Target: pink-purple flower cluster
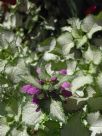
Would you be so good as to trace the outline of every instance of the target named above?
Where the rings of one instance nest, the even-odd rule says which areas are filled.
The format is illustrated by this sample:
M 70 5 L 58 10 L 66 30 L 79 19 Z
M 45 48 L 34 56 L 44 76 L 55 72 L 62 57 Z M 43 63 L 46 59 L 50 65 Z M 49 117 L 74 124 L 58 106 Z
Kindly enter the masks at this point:
M 41 101 L 42 100 L 46 99 L 50 99 L 51 97 L 55 97 L 53 98 L 63 96 L 65 98 L 72 96 L 72 94 L 70 90 L 71 85 L 72 84 L 66 81 L 60 84 L 61 85 L 57 88 L 59 89 L 53 89 L 55 84 L 57 84 L 59 82 L 57 77 L 56 76 L 52 76 L 48 81 L 48 79 L 46 80 L 47 79 L 44 80 L 40 79 L 37 81 L 41 84 L 42 88 L 43 89 L 40 89 L 30 84 L 27 84 L 23 86 L 21 90 L 22 90 L 22 92 L 32 96 L 32 101 L 33 103 L 38 105 L 38 107 Z M 65 75 L 67 74 L 67 71 L 64 69 L 63 69 L 59 71 L 60 74 Z M 45 84 L 45 86 L 48 85 L 48 83 L 50 87 L 46 92 L 43 87 Z M 41 70 L 39 67 L 36 72 L 39 73 L 41 72 Z

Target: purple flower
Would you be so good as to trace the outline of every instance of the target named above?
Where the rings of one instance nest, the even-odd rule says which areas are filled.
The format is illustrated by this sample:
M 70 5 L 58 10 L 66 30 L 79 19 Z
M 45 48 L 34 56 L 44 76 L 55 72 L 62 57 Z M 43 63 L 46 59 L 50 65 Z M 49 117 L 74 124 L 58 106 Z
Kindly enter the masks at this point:
M 33 97 L 32 102 L 33 103 L 38 105 L 40 102 L 40 101 L 37 97 Z
M 32 100 L 32 103 L 37 105 L 36 112 L 39 112 L 40 110 L 40 106 L 39 108 L 40 100 L 36 97 L 38 96 L 34 96 Z
M 38 67 L 36 70 L 37 74 L 41 74 L 41 68 Z
M 40 93 L 40 90 L 37 88 L 33 86 L 28 84 L 29 85 L 24 85 L 22 88 L 22 92 L 26 93 L 30 95 L 35 95 L 36 93 L 36 95 Z
M 67 90 L 62 90 L 61 93 L 61 95 L 65 97 L 69 97 L 72 96 L 72 92 Z
M 44 85 L 44 80 L 38 80 L 38 82 L 42 85 Z
M 51 77 L 51 81 L 53 82 L 57 81 L 57 77 Z
M 36 110 L 36 112 L 39 112 L 40 111 L 40 107 L 39 106 Z
M 68 82 L 63 82 L 61 85 L 62 90 L 63 89 L 70 88 L 71 86 L 72 85 Z
M 67 70 L 65 69 L 63 69 L 58 72 L 63 75 L 67 75 Z

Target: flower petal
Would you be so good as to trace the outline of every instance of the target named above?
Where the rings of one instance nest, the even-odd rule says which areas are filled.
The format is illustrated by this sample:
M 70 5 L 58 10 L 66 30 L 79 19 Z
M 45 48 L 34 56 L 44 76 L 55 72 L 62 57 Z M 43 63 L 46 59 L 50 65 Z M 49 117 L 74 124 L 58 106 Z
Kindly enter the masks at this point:
M 22 92 L 26 93 L 28 89 L 30 89 L 32 86 L 28 84 L 29 85 L 24 85 L 21 90 L 22 90 Z
M 85 15 L 88 15 L 96 12 L 97 8 L 96 5 L 93 5 L 91 6 L 87 9 L 85 11 Z
M 36 95 L 40 93 L 40 90 L 37 88 L 31 85 L 24 85 L 22 88 L 22 92 L 32 95 L 36 94 Z
M 71 87 L 71 83 L 67 82 L 63 82 L 61 85 L 62 90 L 63 89 L 70 88 Z
M 72 92 L 70 92 L 72 91 L 62 90 L 61 94 L 63 95 L 61 96 L 68 97 L 72 96 Z
M 65 69 L 63 69 L 59 71 L 60 74 L 65 75 L 67 74 L 67 70 Z
M 33 103 L 38 105 L 40 101 L 37 97 L 33 97 L 32 102 Z

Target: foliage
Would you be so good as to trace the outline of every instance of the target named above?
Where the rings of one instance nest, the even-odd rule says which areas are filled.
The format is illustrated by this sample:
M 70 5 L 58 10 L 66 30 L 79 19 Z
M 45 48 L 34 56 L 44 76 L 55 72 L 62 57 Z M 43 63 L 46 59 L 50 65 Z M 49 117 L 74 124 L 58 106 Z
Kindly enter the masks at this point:
M 27 4 L 29 5 L 22 5 L 27 8 L 20 8 L 23 2 L 21 4 L 18 0 L 18 4 L 14 7 L 13 6 L 9 9 L 13 11 L 8 14 L 7 18 L 8 23 L 4 21 L 0 27 L 0 135 L 3 136 L 34 136 L 32 135 L 39 136 L 53 135 L 56 136 L 67 136 L 68 134 L 71 136 L 78 135 L 76 136 L 83 135 L 87 136 L 91 135 L 94 136 L 102 133 L 101 127 L 102 121 L 101 113 L 102 109 L 102 87 L 101 83 L 102 79 L 102 71 L 101 67 L 102 59 L 102 50 L 101 43 L 99 37 L 102 30 L 102 26 L 98 24 L 95 17 L 91 15 L 88 16 L 82 20 L 80 20 L 77 18 L 71 18 L 67 20 L 67 25 L 61 28 L 61 32 L 60 35 L 50 35 L 48 39 L 44 37 L 45 40 L 40 39 L 39 33 L 44 30 L 53 29 L 49 24 L 43 24 L 41 28 L 36 30 L 33 29 L 33 23 L 36 24 L 40 18 L 39 13 L 41 8 L 38 8 L 33 4 L 29 2 Z M 17 20 L 18 14 L 18 10 L 21 11 L 25 9 L 28 15 L 24 24 L 21 22 Z M 13 16 L 13 23 L 11 26 L 12 20 Z M 39 26 L 42 24 L 39 22 Z M 99 128 L 96 127 L 99 125 Z M 27 31 L 25 34 L 25 30 Z M 32 32 L 34 31 L 34 35 Z

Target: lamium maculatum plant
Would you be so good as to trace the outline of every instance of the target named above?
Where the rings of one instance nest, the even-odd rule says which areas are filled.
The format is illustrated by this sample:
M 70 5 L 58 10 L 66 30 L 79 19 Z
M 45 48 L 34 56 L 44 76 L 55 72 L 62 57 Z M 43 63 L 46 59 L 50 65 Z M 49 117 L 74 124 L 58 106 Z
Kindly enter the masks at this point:
M 77 18 L 71 18 L 67 20 L 68 25 L 62 27 L 58 35 L 54 35 L 53 31 L 53 27 L 49 26 L 46 21 L 42 23 L 40 21 L 40 27 L 41 33 L 48 28 L 52 31 L 51 35 L 47 38 L 45 40 L 41 40 L 40 33 L 33 33 L 34 29 L 33 23 L 39 22 L 39 18 L 42 19 L 39 15 L 40 8 L 36 8 L 36 6 L 30 2 L 23 8 L 19 9 L 19 1 L 15 7 L 11 7 L 12 15 L 8 13 L 8 19 L 3 22 L 0 26 L 0 136 L 59 136 L 93 136 L 102 135 L 102 67 L 102 39 L 101 34 L 102 30 L 102 26 L 97 23 L 97 18 L 99 17 L 89 15 L 81 21 Z M 25 13 L 31 16 L 28 18 L 21 17 L 21 21 L 22 20 L 26 20 L 23 25 L 22 21 L 19 24 L 17 18 L 19 13 L 15 14 L 18 10 L 23 14 L 26 9 L 27 12 L 27 7 L 29 12 Z M 33 12 L 33 8 L 35 8 L 35 12 Z M 36 36 L 32 35 L 36 34 Z M 5 22 L 8 21 L 9 23 Z
M 27 84 L 23 86 L 21 90 L 22 92 L 32 96 L 32 103 L 36 104 L 37 106 L 38 104 L 38 108 L 36 109 L 40 109 L 40 106 L 44 106 L 46 105 L 42 105 L 42 104 L 44 100 L 45 104 L 55 99 L 56 100 L 60 101 L 62 102 L 66 100 L 66 98 L 72 96 L 72 92 L 70 91 L 71 85 L 71 83 L 67 81 L 65 81 L 61 83 L 60 84 L 60 80 L 59 76 L 64 75 L 64 76 L 67 75 L 67 70 L 63 69 L 59 71 L 59 74 L 58 72 L 56 76 L 55 72 L 52 77 L 49 76 L 48 78 L 47 75 L 44 79 L 40 79 L 40 78 L 41 75 L 43 71 L 42 72 L 40 68 L 37 68 L 38 77 L 39 79 L 37 81 L 40 85 L 40 87 L 38 88 L 30 84 Z M 63 76 L 62 77 L 63 79 Z

